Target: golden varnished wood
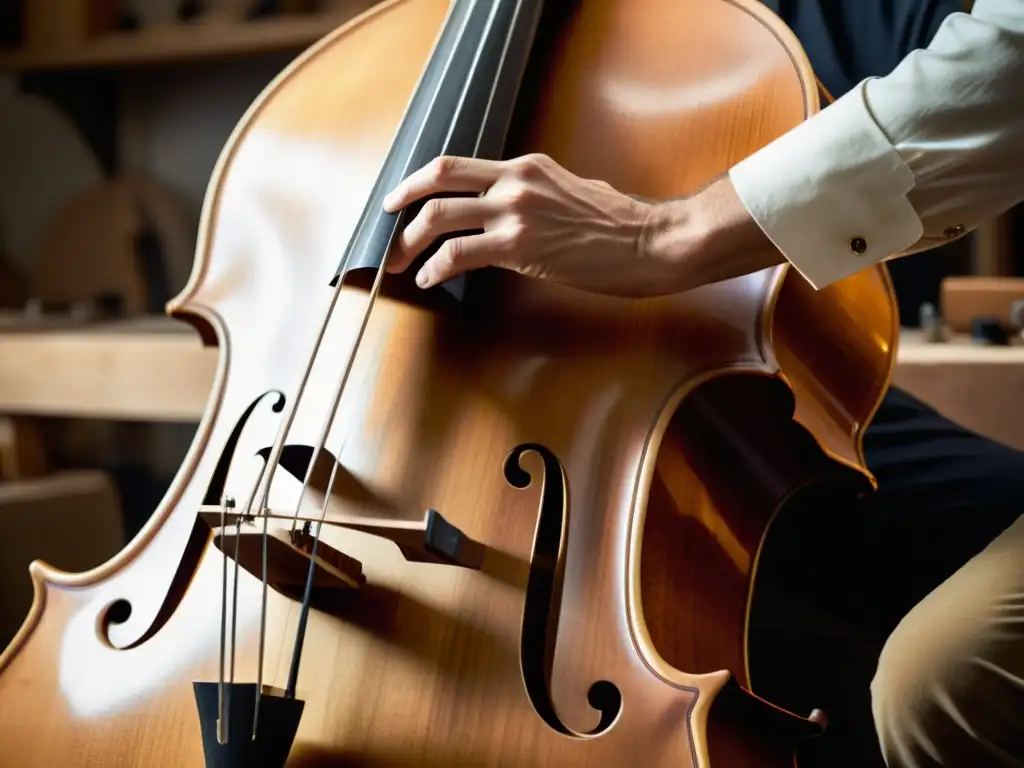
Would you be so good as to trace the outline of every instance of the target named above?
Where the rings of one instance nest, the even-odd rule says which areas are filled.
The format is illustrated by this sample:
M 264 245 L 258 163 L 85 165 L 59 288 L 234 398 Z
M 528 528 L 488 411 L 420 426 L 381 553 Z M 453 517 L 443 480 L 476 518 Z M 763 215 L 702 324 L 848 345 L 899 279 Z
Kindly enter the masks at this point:
M 366 584 L 327 596 L 311 614 L 297 693 L 307 702 L 290 765 L 792 766 L 793 737 L 809 723 L 744 694 L 746 604 L 764 528 L 793 491 L 843 465 L 864 476 L 859 438 L 885 387 L 893 354 L 896 314 L 882 267 L 814 295 L 794 273 L 778 268 L 677 296 L 641 301 L 610 299 L 504 273 L 481 273 L 458 311 L 403 300 L 398 285 L 376 302 L 328 446 L 348 477 L 331 496 L 323 541 L 361 564 Z M 143 531 L 116 559 L 87 574 L 65 574 L 35 563 L 36 602 L 18 637 L 0 659 L 0 761 L 25 766 L 200 766 L 204 763 L 191 682 L 217 680 L 222 557 L 198 512 L 222 491 L 210 484 L 233 429 L 253 405 L 232 454 L 224 490 L 251 487 L 286 411 L 332 293 L 329 283 L 449 6 L 447 0 L 387 0 L 313 47 L 267 89 L 232 136 L 209 187 L 192 279 L 169 309 L 192 320 L 221 351 L 219 373 L 195 442 L 170 491 Z M 540 37 L 508 152 L 544 151 L 576 173 L 649 198 L 691 193 L 817 109 L 814 79 L 792 36 L 754 0 L 592 0 L 555 8 Z M 587 694 L 601 680 L 622 691 L 623 709 L 608 732 L 593 740 L 558 733 L 543 721 L 526 693 L 520 659 L 526 589 L 543 495 L 567 520 L 558 561 L 561 592 L 549 665 L 551 700 L 565 724 L 582 734 L 598 724 Z M 317 356 L 287 442 L 314 446 L 368 298 L 363 286 L 344 287 L 322 346 L 337 353 Z M 356 520 L 417 521 L 432 507 L 487 550 L 479 570 L 408 560 L 391 540 L 344 526 Z M 284 686 L 299 608 L 293 597 L 271 590 L 267 618 L 265 683 Z M 238 677 L 253 680 L 260 615 L 260 581 L 243 570 L 238 585 Z M 293 510 L 301 482 L 279 469 L 269 499 L 270 509 Z M 520 461 L 533 482 L 517 489 L 509 455 L 528 445 Z M 306 495 L 302 516 L 316 518 L 322 495 Z M 789 383 L 796 396 L 797 426 L 789 420 Z

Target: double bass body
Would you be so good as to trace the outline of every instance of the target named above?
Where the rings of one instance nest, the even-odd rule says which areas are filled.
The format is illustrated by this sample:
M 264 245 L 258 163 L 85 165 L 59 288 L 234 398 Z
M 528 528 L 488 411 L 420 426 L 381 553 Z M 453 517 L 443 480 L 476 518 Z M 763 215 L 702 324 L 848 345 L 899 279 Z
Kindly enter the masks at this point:
M 318 573 L 296 685 L 303 708 L 288 765 L 792 766 L 795 741 L 818 730 L 804 713 L 786 713 L 746 693 L 746 606 L 762 533 L 785 498 L 811 480 L 837 472 L 865 479 L 858 442 L 887 382 L 897 322 L 884 269 L 867 271 L 818 294 L 783 267 L 673 297 L 636 301 L 591 295 L 497 271 L 474 275 L 460 300 L 425 297 L 390 275 L 375 295 L 372 267 L 347 273 L 339 291 L 332 285 L 342 252 L 373 216 L 379 176 L 418 113 L 409 106 L 446 25 L 470 0 L 385 0 L 305 52 L 256 101 L 225 148 L 207 195 L 192 279 L 170 308 L 221 348 L 220 368 L 204 419 L 175 482 L 143 531 L 115 558 L 90 573 L 68 574 L 34 563 L 36 599 L 22 630 L 0 658 L 0 764 L 16 766 L 203 766 L 204 750 L 193 682 L 218 682 L 222 625 L 229 639 L 227 675 L 254 682 L 263 634 L 262 683 L 281 689 L 289 676 L 305 573 L 294 576 L 295 549 L 282 546 L 301 495 L 301 520 L 318 518 L 332 466 L 338 466 L 320 537 L 333 562 Z M 508 157 L 543 152 L 574 172 L 653 199 L 689 194 L 817 109 L 813 75 L 790 34 L 753 0 L 588 0 L 546 5 L 510 121 L 485 137 Z M 218 527 L 225 496 L 245 507 L 275 454 L 280 461 L 267 490 L 270 576 L 264 618 L 260 567 L 262 518 Z M 353 363 L 322 452 L 314 452 L 350 358 Z M 479 7 L 513 6 L 516 25 L 540 3 L 478 0 Z M 457 551 L 423 544 L 437 532 L 462 535 Z M 853 315 L 870 318 L 875 327 L 858 331 Z M 280 455 L 274 441 L 291 418 Z

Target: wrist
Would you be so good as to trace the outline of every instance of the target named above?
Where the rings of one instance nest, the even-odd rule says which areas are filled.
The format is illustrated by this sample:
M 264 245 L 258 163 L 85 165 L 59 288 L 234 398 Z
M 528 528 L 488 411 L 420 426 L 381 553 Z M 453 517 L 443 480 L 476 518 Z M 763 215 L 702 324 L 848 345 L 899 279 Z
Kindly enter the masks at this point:
M 663 267 L 675 291 L 683 291 L 706 284 L 737 277 L 781 264 L 785 259 L 746 209 L 736 192 L 729 177 L 725 176 L 690 197 L 656 204 L 650 210 L 644 233 L 644 254 Z

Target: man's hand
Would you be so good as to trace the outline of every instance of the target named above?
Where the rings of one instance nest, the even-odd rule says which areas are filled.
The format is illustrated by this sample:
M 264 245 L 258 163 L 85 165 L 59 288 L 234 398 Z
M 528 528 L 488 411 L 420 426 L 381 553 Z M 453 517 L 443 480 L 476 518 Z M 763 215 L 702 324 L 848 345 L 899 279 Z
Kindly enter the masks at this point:
M 538 278 L 551 279 L 593 292 L 634 296 L 648 295 L 664 283 L 667 266 L 650 260 L 644 248 L 645 228 L 654 206 L 622 194 L 605 183 L 577 177 L 544 155 L 529 155 L 504 162 L 443 156 L 409 176 L 385 200 L 386 211 L 397 211 L 426 196 L 442 193 L 476 193 L 470 197 L 448 197 L 429 200 L 405 229 L 392 256 L 389 271 L 402 272 L 440 236 L 466 230 L 482 230 L 481 234 L 470 234 L 447 240 L 419 271 L 416 280 L 420 288 L 434 286 L 468 270 L 494 265 Z
M 454 193 L 472 196 L 436 198 L 428 201 L 402 232 L 387 269 L 391 272 L 402 272 L 439 237 L 457 232 L 476 231 L 447 240 L 419 271 L 415 280 L 422 289 L 434 286 L 467 271 L 493 265 L 537 278 L 550 279 L 591 292 L 630 297 L 664 295 L 768 266 L 751 246 L 766 240 L 733 193 L 732 198 L 714 185 L 693 198 L 657 204 L 621 193 L 604 182 L 579 178 L 544 155 L 530 155 L 505 161 L 442 157 L 404 179 L 385 199 L 384 208 L 392 213 L 428 196 Z M 722 247 L 740 249 L 732 262 L 720 252 Z

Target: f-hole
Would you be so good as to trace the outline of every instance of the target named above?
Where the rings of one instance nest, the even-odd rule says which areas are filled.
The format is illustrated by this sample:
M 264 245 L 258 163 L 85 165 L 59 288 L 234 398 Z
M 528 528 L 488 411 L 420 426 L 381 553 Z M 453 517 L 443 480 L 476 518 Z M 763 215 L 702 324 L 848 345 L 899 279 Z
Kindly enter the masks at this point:
M 123 598 L 112 601 L 102 613 L 101 623 L 102 637 L 113 647 L 126 650 L 140 646 L 158 633 L 176 610 L 195 574 L 210 538 L 210 528 L 197 515 L 163 602 L 152 623 L 140 637 L 129 643 L 116 643 L 114 635 L 129 619 L 132 613 L 131 603 Z M 271 407 L 272 413 L 281 413 L 286 401 L 284 394 L 277 390 L 270 390 L 256 397 L 238 419 L 223 449 L 206 491 L 203 503 L 213 505 L 220 503 L 230 468 L 243 430 L 258 405 L 269 396 L 277 396 Z
M 234 459 L 235 450 L 244 428 L 255 409 L 268 395 L 276 395 L 277 398 L 271 407 L 272 413 L 281 413 L 284 407 L 286 399 L 283 393 L 277 390 L 271 390 L 261 395 L 252 402 L 243 413 L 236 424 L 224 448 L 210 481 L 203 501 L 203 505 L 210 506 L 221 504 L 229 471 Z M 260 457 L 266 461 L 269 456 L 269 453 Z
M 508 484 L 522 490 L 531 484 L 531 476 L 521 466 L 521 459 L 528 452 L 534 452 L 541 456 L 544 466 L 541 499 L 525 598 L 520 647 L 520 662 L 527 694 L 536 712 L 555 732 L 574 737 L 593 737 L 606 732 L 616 720 L 622 708 L 622 696 L 618 686 L 604 679 L 592 684 L 588 691 L 588 704 L 600 713 L 599 723 L 591 731 L 582 733 L 572 730 L 561 720 L 551 696 L 551 678 L 561 602 L 569 512 L 565 471 L 559 460 L 547 447 L 529 442 L 516 447 L 508 456 L 504 465 L 504 474 Z

